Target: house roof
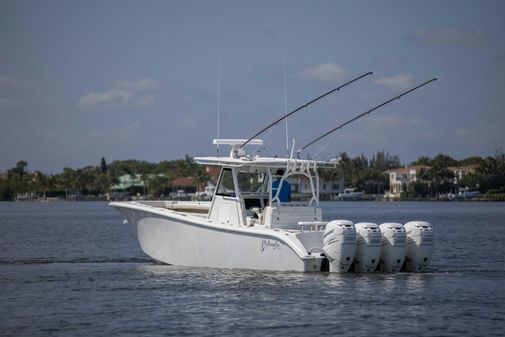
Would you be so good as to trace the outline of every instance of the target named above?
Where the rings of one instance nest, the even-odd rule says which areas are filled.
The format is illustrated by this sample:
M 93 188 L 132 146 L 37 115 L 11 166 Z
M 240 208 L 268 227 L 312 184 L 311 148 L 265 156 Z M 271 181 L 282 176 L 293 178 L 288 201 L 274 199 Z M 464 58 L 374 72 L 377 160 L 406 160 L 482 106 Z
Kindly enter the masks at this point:
M 413 166 L 409 166 L 400 168 L 392 169 L 385 172 L 390 173 L 407 173 L 413 170 L 417 171 L 423 169 L 430 169 L 431 167 L 432 166 L 424 165 L 411 165 Z M 452 171 L 474 172 L 479 168 L 479 165 L 473 164 L 472 165 L 454 166 L 449 166 L 446 168 Z
M 453 166 L 447 167 L 449 170 L 454 171 L 473 172 L 477 171 L 479 167 L 479 165 L 475 164 L 470 164 L 472 165 L 457 166 Z
M 136 187 L 144 187 L 145 183 L 143 179 L 144 178 L 142 174 L 137 174 L 129 175 L 131 174 L 126 174 L 119 177 L 118 178 L 118 184 L 112 185 L 110 188 L 113 190 L 125 190 L 129 188 Z M 151 179 L 157 176 L 163 176 L 163 174 L 147 174 L 144 176 L 148 179 Z
M 244 167 L 263 168 L 269 168 L 273 169 L 278 168 L 286 168 L 288 165 L 300 167 L 335 168 L 338 162 L 336 161 L 325 161 L 307 160 L 291 158 L 263 157 L 255 156 L 257 157 L 241 157 L 237 158 L 227 157 L 195 157 L 196 162 L 203 165 L 209 165 L 227 167 L 236 167 L 240 168 Z
M 195 186 L 195 178 L 193 177 L 180 177 L 173 179 L 171 183 L 173 186 L 182 187 L 190 187 Z

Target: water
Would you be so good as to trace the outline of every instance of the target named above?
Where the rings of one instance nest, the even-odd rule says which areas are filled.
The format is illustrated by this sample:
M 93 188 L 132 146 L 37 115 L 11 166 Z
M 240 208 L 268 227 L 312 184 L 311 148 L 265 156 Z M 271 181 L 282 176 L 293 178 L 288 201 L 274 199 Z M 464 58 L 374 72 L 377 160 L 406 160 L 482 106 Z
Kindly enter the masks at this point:
M 169 335 L 341 335 L 364 336 L 391 335 L 428 336 L 505 336 L 505 208 L 503 203 L 450 203 L 412 202 L 392 203 L 344 202 L 323 204 L 327 217 L 372 222 L 427 220 L 434 226 L 436 235 L 434 257 L 428 273 L 371 274 L 367 275 L 314 273 L 291 273 L 180 267 L 155 264 L 141 252 L 131 227 L 122 224 L 122 218 L 104 202 L 56 203 L 0 203 L 0 335 L 10 336 Z

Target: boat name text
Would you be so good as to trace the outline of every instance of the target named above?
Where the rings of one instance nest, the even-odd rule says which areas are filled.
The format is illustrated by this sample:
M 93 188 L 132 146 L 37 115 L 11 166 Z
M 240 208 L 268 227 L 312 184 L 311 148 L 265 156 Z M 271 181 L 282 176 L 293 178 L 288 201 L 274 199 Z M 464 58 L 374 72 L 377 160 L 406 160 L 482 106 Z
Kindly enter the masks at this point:
M 277 250 L 281 248 L 281 246 L 279 242 L 278 241 L 274 241 L 263 239 L 260 246 L 260 252 L 262 252 L 266 249 L 268 248 L 272 248 L 273 250 Z

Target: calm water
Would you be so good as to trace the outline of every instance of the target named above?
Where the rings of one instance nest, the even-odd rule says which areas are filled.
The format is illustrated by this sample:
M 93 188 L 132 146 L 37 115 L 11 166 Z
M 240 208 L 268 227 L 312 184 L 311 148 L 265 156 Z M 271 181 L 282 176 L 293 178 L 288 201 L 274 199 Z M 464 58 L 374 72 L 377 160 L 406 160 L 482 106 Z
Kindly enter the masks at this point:
M 435 336 L 504 336 L 505 330 L 505 203 L 388 203 L 346 202 L 323 204 L 327 218 L 344 218 L 355 222 L 367 220 L 379 223 L 389 221 L 405 222 L 420 219 L 430 221 L 436 230 L 435 250 L 430 271 L 422 274 L 309 274 L 179 267 L 153 264 L 140 250 L 131 228 L 123 224 L 120 216 L 105 203 L 0 203 L 0 335 L 25 336 L 88 335 L 259 335 L 297 336 L 302 335 L 341 335 L 364 336 L 388 335 Z

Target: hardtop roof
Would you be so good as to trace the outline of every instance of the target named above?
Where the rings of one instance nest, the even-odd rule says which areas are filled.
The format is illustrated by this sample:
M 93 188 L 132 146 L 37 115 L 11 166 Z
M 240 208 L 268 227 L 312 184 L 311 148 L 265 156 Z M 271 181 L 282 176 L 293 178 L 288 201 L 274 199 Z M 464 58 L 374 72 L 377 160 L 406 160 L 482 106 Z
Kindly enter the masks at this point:
M 289 158 L 263 157 L 248 157 L 230 158 L 232 157 L 194 157 L 195 161 L 199 164 L 206 165 L 212 165 L 228 167 L 244 167 L 248 166 L 252 167 L 273 168 L 284 168 L 288 166 L 308 166 L 324 168 L 335 168 L 338 162 L 337 160 L 333 161 L 320 161 L 303 159 Z

